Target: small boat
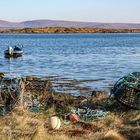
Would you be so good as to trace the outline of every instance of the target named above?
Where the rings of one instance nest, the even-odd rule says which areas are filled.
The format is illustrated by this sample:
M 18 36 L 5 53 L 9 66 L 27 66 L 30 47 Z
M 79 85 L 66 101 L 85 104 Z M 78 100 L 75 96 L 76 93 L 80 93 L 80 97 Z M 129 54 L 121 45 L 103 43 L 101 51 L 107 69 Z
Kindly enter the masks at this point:
M 14 58 L 21 57 L 23 54 L 22 47 L 17 46 L 13 46 L 12 48 L 12 46 L 8 46 L 8 49 L 4 51 L 4 54 L 6 58 Z

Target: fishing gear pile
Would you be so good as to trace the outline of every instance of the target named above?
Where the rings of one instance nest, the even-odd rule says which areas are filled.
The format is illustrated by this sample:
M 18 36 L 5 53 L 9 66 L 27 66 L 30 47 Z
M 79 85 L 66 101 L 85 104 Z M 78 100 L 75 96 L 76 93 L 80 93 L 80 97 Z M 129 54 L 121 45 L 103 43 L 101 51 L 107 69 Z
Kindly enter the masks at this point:
M 112 95 L 113 93 L 114 95 L 117 100 L 117 101 L 126 106 L 134 109 L 140 109 L 140 72 L 133 72 L 135 73 L 130 73 L 127 75 L 119 79 L 116 83 L 111 91 Z
M 84 108 L 77 108 L 76 110 L 72 110 L 70 111 L 72 112 L 67 115 L 72 114 L 72 113 L 78 115 L 79 118 L 80 116 L 80 119 L 85 120 L 83 121 L 96 120 L 100 120 L 106 117 L 110 112 L 102 108 L 101 109 L 99 108 L 93 109 L 86 107 L 82 107 Z
M 1 74 L 0 77 L 0 115 L 4 115 L 11 111 L 13 109 L 17 102 L 18 101 L 21 90 L 21 88 L 22 78 L 16 75 L 8 74 Z

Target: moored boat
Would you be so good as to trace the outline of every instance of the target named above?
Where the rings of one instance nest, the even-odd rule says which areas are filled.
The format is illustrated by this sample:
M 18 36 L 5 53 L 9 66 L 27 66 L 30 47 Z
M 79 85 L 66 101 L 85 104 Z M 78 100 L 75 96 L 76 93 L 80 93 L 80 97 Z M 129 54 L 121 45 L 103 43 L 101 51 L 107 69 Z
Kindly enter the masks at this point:
M 17 46 L 13 46 L 12 48 L 12 46 L 8 46 L 8 49 L 4 51 L 4 54 L 6 58 L 15 58 L 20 57 L 24 54 L 23 53 L 22 47 Z

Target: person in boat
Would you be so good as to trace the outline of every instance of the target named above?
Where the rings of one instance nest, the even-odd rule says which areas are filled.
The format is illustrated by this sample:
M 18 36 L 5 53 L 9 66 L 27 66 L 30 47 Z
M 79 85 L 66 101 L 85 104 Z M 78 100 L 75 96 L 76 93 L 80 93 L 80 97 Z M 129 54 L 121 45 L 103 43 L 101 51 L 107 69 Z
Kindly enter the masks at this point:
M 13 48 L 10 46 L 9 45 L 8 50 L 9 54 L 12 55 L 13 53 Z
M 21 51 L 21 48 L 20 48 L 16 46 L 14 46 L 14 50 L 17 51 Z

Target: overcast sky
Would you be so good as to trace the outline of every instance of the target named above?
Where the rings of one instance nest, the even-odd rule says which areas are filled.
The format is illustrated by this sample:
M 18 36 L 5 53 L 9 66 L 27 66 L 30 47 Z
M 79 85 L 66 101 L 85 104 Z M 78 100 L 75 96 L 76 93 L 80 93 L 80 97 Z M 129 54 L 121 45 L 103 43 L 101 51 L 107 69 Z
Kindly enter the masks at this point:
M 44 19 L 63 20 L 76 21 L 97 22 L 103 22 L 134 23 L 140 23 L 140 0 L 0 0 L 0 20 L 16 21 L 20 21 L 38 19 Z

